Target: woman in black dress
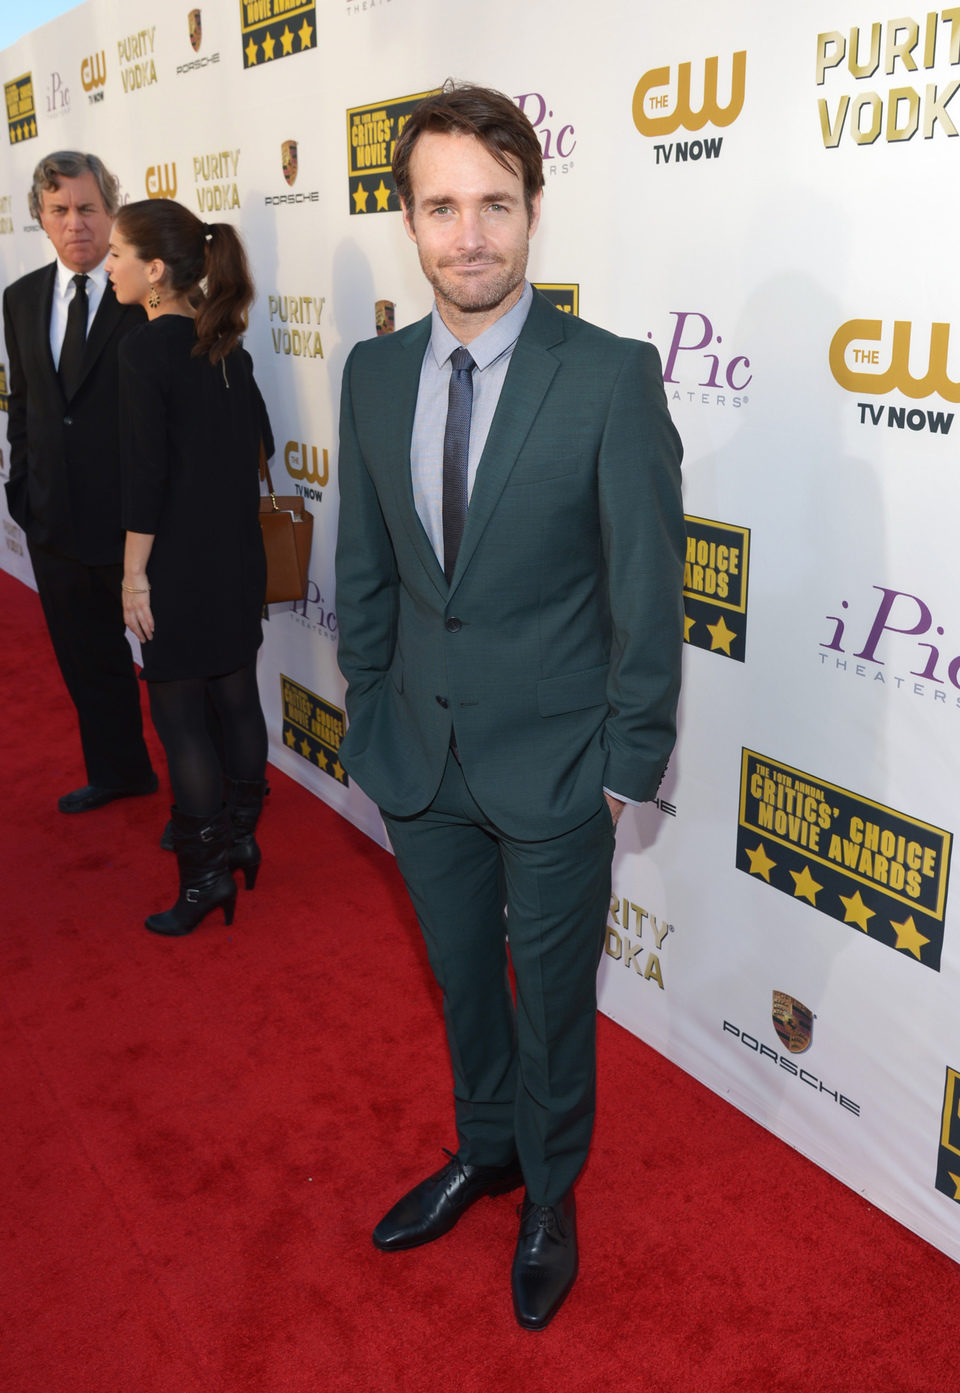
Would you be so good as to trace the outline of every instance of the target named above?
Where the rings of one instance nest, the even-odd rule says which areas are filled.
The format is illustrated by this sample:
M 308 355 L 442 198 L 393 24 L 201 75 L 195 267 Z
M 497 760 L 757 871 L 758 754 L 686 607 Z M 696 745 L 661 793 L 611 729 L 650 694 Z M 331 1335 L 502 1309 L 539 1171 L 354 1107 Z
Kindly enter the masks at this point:
M 237 892 L 232 870 L 241 868 L 252 890 L 261 858 L 254 834 L 265 791 L 267 736 L 256 680 L 256 653 L 262 641 L 260 618 L 265 590 L 265 561 L 258 518 L 260 444 L 274 452 L 269 423 L 247 352 L 239 345 L 254 291 L 241 241 L 230 224 L 207 225 L 174 201 L 150 200 L 125 205 L 115 221 L 107 266 L 119 303 L 143 305 L 149 321 L 126 336 L 120 354 L 121 445 L 124 451 L 123 523 L 127 530 L 122 591 L 125 621 L 140 640 L 153 720 L 166 753 L 175 802 L 171 813 L 180 877 L 180 894 L 172 909 L 146 918 L 147 928 L 168 935 L 188 934 L 217 905 L 231 924 Z M 210 735 L 209 706 L 215 711 L 222 734 L 222 751 Z

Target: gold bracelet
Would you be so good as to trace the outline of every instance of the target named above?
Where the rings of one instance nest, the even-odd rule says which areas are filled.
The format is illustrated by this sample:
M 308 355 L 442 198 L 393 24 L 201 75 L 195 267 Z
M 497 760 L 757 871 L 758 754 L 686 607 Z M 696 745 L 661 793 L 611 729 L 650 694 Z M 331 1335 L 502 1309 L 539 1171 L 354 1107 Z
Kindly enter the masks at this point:
M 123 592 L 130 594 L 138 594 L 149 593 L 150 589 L 149 585 L 145 588 L 137 588 L 128 586 L 125 582 L 121 581 L 121 588 Z

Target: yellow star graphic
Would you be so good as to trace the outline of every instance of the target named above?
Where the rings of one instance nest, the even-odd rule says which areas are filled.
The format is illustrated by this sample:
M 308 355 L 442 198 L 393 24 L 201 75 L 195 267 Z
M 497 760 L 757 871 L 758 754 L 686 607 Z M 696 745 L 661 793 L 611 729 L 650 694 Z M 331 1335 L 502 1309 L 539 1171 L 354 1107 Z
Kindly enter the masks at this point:
M 922 946 L 931 941 L 918 932 L 912 914 L 902 923 L 890 922 L 897 934 L 897 941 L 895 946 L 899 949 L 910 952 L 920 961 Z
M 343 782 L 345 771 L 339 761 L 338 759 L 332 766 L 332 770 L 337 780 Z
M 960 1200 L 960 1177 L 948 1171 L 949 1178 L 954 1182 L 956 1189 L 954 1197 L 955 1200 Z
M 764 846 L 761 842 L 753 851 L 746 849 L 746 854 L 750 862 L 750 874 L 757 874 L 763 877 L 767 882 L 771 884 L 769 873 L 777 864 L 767 856 Z
M 696 621 L 685 614 L 684 617 L 684 641 L 689 643 L 691 630 L 695 625 Z
M 722 614 L 715 624 L 706 626 L 711 636 L 711 651 L 718 650 L 723 650 L 730 656 L 730 646 L 732 641 L 737 636 L 735 632 L 728 629 Z
M 388 210 L 389 198 L 390 191 L 385 185 L 382 178 L 378 189 L 374 190 L 374 195 L 377 202 L 377 211 L 383 211 Z
M 807 899 L 816 908 L 816 895 L 823 887 L 813 879 L 809 867 L 805 865 L 800 873 L 792 871 L 790 873 L 795 882 L 794 896 Z
M 248 64 L 248 66 L 254 66 L 257 62 L 257 45 L 252 36 L 245 50 Z
M 295 736 L 292 729 L 289 727 L 285 733 L 284 738 L 289 747 L 293 748 L 295 744 Z
M 366 205 L 369 194 L 364 188 L 361 182 L 357 187 L 352 196 L 355 202 L 357 213 L 366 213 Z
M 305 18 L 300 30 L 298 32 L 301 44 L 301 51 L 305 50 L 311 47 L 311 42 L 313 30 Z
M 318 749 L 316 753 L 316 762 L 319 768 L 325 772 L 328 772 L 328 761 L 323 749 Z
M 838 896 L 845 907 L 844 923 L 854 923 L 865 932 L 869 932 L 868 925 L 869 918 L 874 916 L 874 911 L 870 910 L 863 902 L 858 890 L 852 897 Z
M 274 58 L 275 40 L 268 30 L 267 35 L 262 44 L 265 58 L 268 62 Z
M 285 25 L 284 30 L 280 37 L 282 46 L 282 55 L 285 56 L 293 53 L 293 33 L 289 30 L 289 26 Z
M 309 758 L 311 752 L 310 741 L 305 737 L 300 743 L 300 748 L 302 753 L 305 758 Z

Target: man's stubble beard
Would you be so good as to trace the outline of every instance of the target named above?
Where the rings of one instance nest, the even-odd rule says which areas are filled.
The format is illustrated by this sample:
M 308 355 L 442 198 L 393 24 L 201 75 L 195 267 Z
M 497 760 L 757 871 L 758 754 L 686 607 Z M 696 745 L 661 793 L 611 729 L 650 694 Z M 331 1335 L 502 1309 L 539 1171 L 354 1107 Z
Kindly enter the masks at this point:
M 485 278 L 474 286 L 469 282 L 464 283 L 446 275 L 447 267 L 426 266 L 421 254 L 421 268 L 438 297 L 445 301 L 462 313 L 485 313 L 493 311 L 512 295 L 522 285 L 525 275 L 528 257 L 525 251 L 522 257 L 509 259 L 498 258 L 498 265 L 490 270 L 491 279 Z M 469 262 L 460 262 L 453 265 L 469 265 Z

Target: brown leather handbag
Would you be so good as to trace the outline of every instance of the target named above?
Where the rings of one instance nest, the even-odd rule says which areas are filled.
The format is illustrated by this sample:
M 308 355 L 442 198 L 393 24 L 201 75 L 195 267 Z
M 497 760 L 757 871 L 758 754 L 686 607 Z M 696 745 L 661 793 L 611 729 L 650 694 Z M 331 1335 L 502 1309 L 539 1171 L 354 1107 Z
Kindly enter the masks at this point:
M 279 496 L 275 494 L 264 449 L 261 442 L 260 459 L 260 479 L 266 481 L 268 495 L 261 495 L 259 506 L 259 518 L 267 564 L 266 604 L 302 600 L 306 595 L 313 528 L 313 515 L 305 508 L 302 496 Z

